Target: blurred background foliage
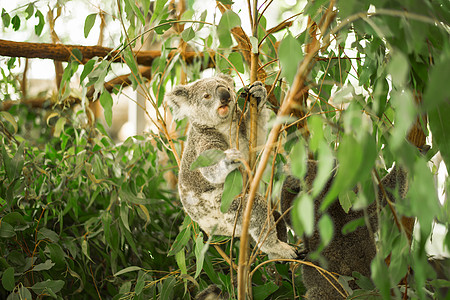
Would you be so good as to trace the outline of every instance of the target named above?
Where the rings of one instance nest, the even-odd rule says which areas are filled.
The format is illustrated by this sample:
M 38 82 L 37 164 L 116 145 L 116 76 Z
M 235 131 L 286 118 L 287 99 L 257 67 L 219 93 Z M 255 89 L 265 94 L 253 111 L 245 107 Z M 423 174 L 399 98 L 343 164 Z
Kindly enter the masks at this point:
M 175 85 L 221 72 L 230 73 L 236 80 L 237 90 L 249 83 L 250 52 L 259 49 L 258 79 L 264 81 L 270 92 L 269 106 L 276 113 L 294 81 L 298 65 L 313 52 L 314 56 L 305 73 L 304 89 L 290 118 L 286 118 L 274 158 L 267 168 L 263 181 L 264 192 L 276 206 L 286 170 L 283 166 L 290 161 L 294 175 L 302 176 L 307 156 L 319 159 L 319 175 L 313 189 L 320 190 L 336 159 L 340 167 L 329 201 L 338 196 L 344 209 L 363 209 L 374 200 L 375 173 L 381 178 L 396 163 L 405 167 L 410 173 L 410 189 L 405 200 L 382 212 L 378 240 L 378 254 L 372 264 L 371 279 L 355 274 L 360 290 L 354 291 L 344 284 L 349 278 L 341 278 L 340 282 L 352 299 L 401 297 L 443 299 L 450 287 L 447 261 L 450 245 L 448 192 L 450 160 L 450 101 L 447 86 L 450 77 L 449 4 L 446 0 L 376 1 L 268 1 L 259 3 L 258 34 L 252 37 L 247 4 L 228 1 L 95 1 L 38 1 L 1 5 L 2 38 L 6 40 L 106 46 L 112 51 L 110 55 L 89 57 L 81 50 L 73 50 L 71 58 L 48 67 L 23 58 L 19 48 L 16 57 L 0 56 L 0 279 L 0 296 L 9 299 L 55 298 L 148 299 L 189 299 L 212 282 L 235 298 L 235 273 L 226 256 L 238 257 L 239 240 L 206 236 L 183 212 L 176 189 L 176 177 L 187 125 L 186 121 L 174 123 L 163 103 L 164 93 Z M 266 257 L 260 254 L 252 270 L 253 299 L 293 299 L 305 293 L 298 264 L 265 264 Z M 127 122 L 117 117 L 122 109 L 118 103 L 137 103 L 138 110 L 146 113 L 144 130 L 121 136 L 117 132 Z M 293 212 L 296 234 L 308 233 L 312 225 L 310 205 Z M 393 220 L 396 215 L 417 219 L 412 245 Z M 333 225 L 326 223 L 320 228 L 325 243 L 333 233 Z M 47 87 L 35 77 L 47 78 L 47 72 L 53 74 L 51 83 Z M 433 242 L 440 250 L 435 254 L 430 246 L 430 236 L 435 236 Z M 363 220 L 355 220 L 346 230 L 365 224 Z M 420 155 L 426 143 L 432 146 L 426 155 Z M 296 243 L 299 239 L 289 232 L 290 243 Z M 149 58 L 145 64 L 139 57 L 139 52 Z M 384 259 L 391 254 L 391 265 L 386 265 Z M 398 285 L 406 275 L 408 285 Z M 359 194 L 352 193 L 353 186 L 358 186 Z M 123 60 L 117 64 L 113 59 L 120 56 Z

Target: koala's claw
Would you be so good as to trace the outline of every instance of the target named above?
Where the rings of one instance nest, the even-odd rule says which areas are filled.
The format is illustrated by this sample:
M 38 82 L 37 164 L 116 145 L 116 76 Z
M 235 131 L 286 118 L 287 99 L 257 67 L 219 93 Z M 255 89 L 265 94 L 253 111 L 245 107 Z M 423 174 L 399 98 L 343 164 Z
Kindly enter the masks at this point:
M 309 252 L 305 249 L 301 249 L 303 250 L 296 250 L 297 257 L 295 258 L 298 260 L 303 260 L 307 257 L 308 253 Z
M 259 109 L 263 106 L 267 99 L 267 92 L 262 82 L 258 81 L 255 81 L 254 83 L 249 86 L 245 86 L 242 93 L 241 94 L 242 97 L 246 97 L 248 95 L 252 95 L 255 99 L 256 97 L 258 104 Z

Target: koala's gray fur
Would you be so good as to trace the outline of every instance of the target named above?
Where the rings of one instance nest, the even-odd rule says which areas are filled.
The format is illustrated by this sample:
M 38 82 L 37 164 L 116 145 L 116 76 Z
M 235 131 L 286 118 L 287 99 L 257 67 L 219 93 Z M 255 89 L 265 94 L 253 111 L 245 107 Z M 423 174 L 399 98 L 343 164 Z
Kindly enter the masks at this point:
M 349 222 L 363 216 L 363 211 L 355 211 L 351 210 L 346 214 L 337 199 L 325 212 L 331 217 L 334 227 L 334 236 L 328 246 L 320 253 L 327 261 L 327 265 L 323 266 L 326 270 L 347 276 L 352 276 L 352 272 L 356 271 L 370 278 L 370 265 L 376 254 L 375 239 L 367 227 L 359 227 L 351 233 L 344 235 L 342 231 L 343 226 Z M 342 298 L 338 292 L 315 268 L 304 265 L 302 271 L 303 282 L 307 290 L 307 299 L 338 299 Z M 391 191 L 397 190 L 398 195 L 403 198 L 407 191 L 407 178 L 406 171 L 398 167 L 394 167 L 382 180 L 382 184 L 390 200 L 395 200 Z M 293 176 L 288 176 L 283 185 L 281 198 L 282 210 L 286 211 L 292 204 L 297 195 L 301 190 L 301 181 Z M 315 214 L 315 226 L 322 215 L 319 209 L 320 205 L 333 182 L 335 173 L 332 173 L 323 190 L 314 200 Z M 321 241 L 319 232 L 316 226 L 311 237 L 304 236 L 305 251 L 310 252 L 317 250 Z M 305 187 L 310 191 L 317 172 L 317 161 L 309 160 L 306 174 L 304 179 Z M 371 230 L 375 231 L 378 227 L 377 212 L 377 206 L 376 201 L 367 208 Z M 381 189 L 377 194 L 382 208 L 387 203 Z M 290 214 L 285 220 L 290 226 Z M 356 288 L 355 282 L 350 282 L 351 288 Z M 320 265 L 318 261 L 314 261 L 315 265 Z M 331 279 L 335 286 L 341 288 Z
M 239 167 L 239 157 L 248 160 L 249 119 L 248 115 L 242 116 L 242 111 L 237 107 L 233 81 L 231 77 L 222 74 L 215 77 L 198 80 L 190 84 L 176 87 L 166 95 L 165 100 L 172 108 L 174 117 L 178 119 L 187 117 L 190 123 L 187 135 L 187 140 L 182 158 L 179 175 L 179 193 L 184 209 L 190 216 L 208 234 L 232 236 L 236 214 L 238 214 L 235 236 L 239 236 L 241 231 L 241 221 L 246 199 L 239 198 L 235 199 L 227 213 L 220 213 L 220 206 L 225 178 L 231 171 Z M 259 240 L 262 232 L 262 240 L 267 235 L 263 244 L 259 243 L 260 249 L 269 255 L 271 259 L 296 257 L 296 253 L 292 247 L 278 239 L 274 227 L 274 221 L 271 215 L 268 225 L 264 226 L 267 220 L 267 205 L 265 199 L 258 193 L 255 198 L 250 224 L 249 233 L 255 241 Z M 249 88 L 249 93 L 259 100 L 258 109 L 258 145 L 262 145 L 265 138 L 265 125 L 267 121 L 267 113 L 264 105 L 267 99 L 267 93 L 264 87 L 260 82 L 256 82 Z M 194 170 L 189 169 L 200 154 L 209 149 L 216 149 L 225 151 L 226 157 L 215 165 Z M 235 145 L 237 134 L 239 145 Z M 271 231 L 267 232 L 268 227 Z

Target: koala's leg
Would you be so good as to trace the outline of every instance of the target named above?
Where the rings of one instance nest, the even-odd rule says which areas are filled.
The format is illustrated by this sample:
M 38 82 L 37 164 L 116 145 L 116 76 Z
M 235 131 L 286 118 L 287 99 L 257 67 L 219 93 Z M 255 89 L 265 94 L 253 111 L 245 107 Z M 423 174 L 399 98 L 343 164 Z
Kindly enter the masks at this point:
M 279 239 L 277 233 L 274 217 L 270 214 L 268 219 L 266 200 L 258 193 L 255 197 L 250 223 L 249 232 L 252 237 L 257 243 L 261 250 L 269 255 L 269 259 L 285 259 L 296 258 L 297 254 L 294 248 Z

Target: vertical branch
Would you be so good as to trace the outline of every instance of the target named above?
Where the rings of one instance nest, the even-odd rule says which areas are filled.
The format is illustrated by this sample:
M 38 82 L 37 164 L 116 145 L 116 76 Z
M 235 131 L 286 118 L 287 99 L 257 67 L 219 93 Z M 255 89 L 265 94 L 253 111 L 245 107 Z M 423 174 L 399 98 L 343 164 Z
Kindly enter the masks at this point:
M 251 170 L 255 168 L 256 159 L 257 131 L 258 104 L 256 98 L 250 95 L 249 103 L 250 125 L 249 148 L 249 165 Z M 241 238 L 238 272 L 238 299 L 245 299 L 247 284 L 247 278 L 249 263 L 248 250 L 249 244 L 248 239 L 244 238 L 243 241 Z M 258 65 L 259 53 L 259 49 L 253 49 L 253 45 L 251 50 L 250 73 L 250 83 L 254 83 L 257 79 Z M 253 0 L 253 8 L 250 7 L 250 0 L 248 0 L 249 11 L 249 15 L 252 27 L 252 36 L 257 39 L 258 19 L 257 0 Z M 250 223 L 250 214 L 243 216 L 248 218 L 244 222 Z
M 27 79 L 28 81 L 27 75 L 29 67 L 29 59 L 27 58 L 25 59 L 25 63 L 24 70 L 22 76 L 21 85 L 22 99 L 26 99 L 27 97 L 28 92 L 27 85 Z
M 53 8 L 52 10 L 49 6 L 49 10 L 47 14 L 48 24 L 49 24 L 52 43 L 57 44 L 55 43 L 60 43 L 60 40 L 55 30 L 55 25 L 56 19 L 60 16 L 61 12 L 61 7 L 57 7 L 57 14 L 55 18 L 53 14 Z M 59 90 L 62 79 L 63 69 L 62 63 L 63 62 L 54 60 L 55 72 L 55 78 L 56 82 L 57 90 Z
M 259 184 L 273 149 L 279 136 L 282 126 L 282 122 L 276 122 L 270 132 L 267 141 L 261 154 L 261 160 L 250 183 L 250 187 L 243 217 L 241 233 L 241 246 L 239 250 L 238 288 L 238 299 L 245 299 L 246 293 L 246 287 L 245 283 L 249 265 L 249 261 L 247 259 L 249 238 L 248 233 L 252 208 Z M 320 43 L 318 41 L 311 44 L 310 51 L 305 56 L 299 65 L 297 71 L 294 81 L 285 98 L 277 114 L 277 118 L 289 115 L 296 104 L 296 96 L 303 91 L 306 85 L 306 79 L 315 61 L 315 57 L 320 48 Z M 324 33 L 328 28 L 334 17 L 333 9 L 335 1 L 331 0 L 328 8 L 324 15 L 325 22 L 323 24 L 320 38 L 324 38 Z M 323 42 L 325 46 L 330 42 L 325 38 Z
M 251 169 L 253 170 L 255 165 L 256 159 L 257 134 L 257 108 L 258 104 L 256 99 L 250 95 L 250 103 L 249 107 L 250 119 L 250 126 L 249 149 L 249 164 Z M 254 83 L 257 79 L 258 64 L 259 54 L 259 49 L 252 49 L 251 55 L 250 76 L 250 84 Z M 253 37 L 257 39 L 257 30 L 258 26 L 257 22 L 258 18 L 257 5 L 257 0 L 253 0 L 253 15 L 252 20 L 254 20 L 252 26 L 252 33 Z

